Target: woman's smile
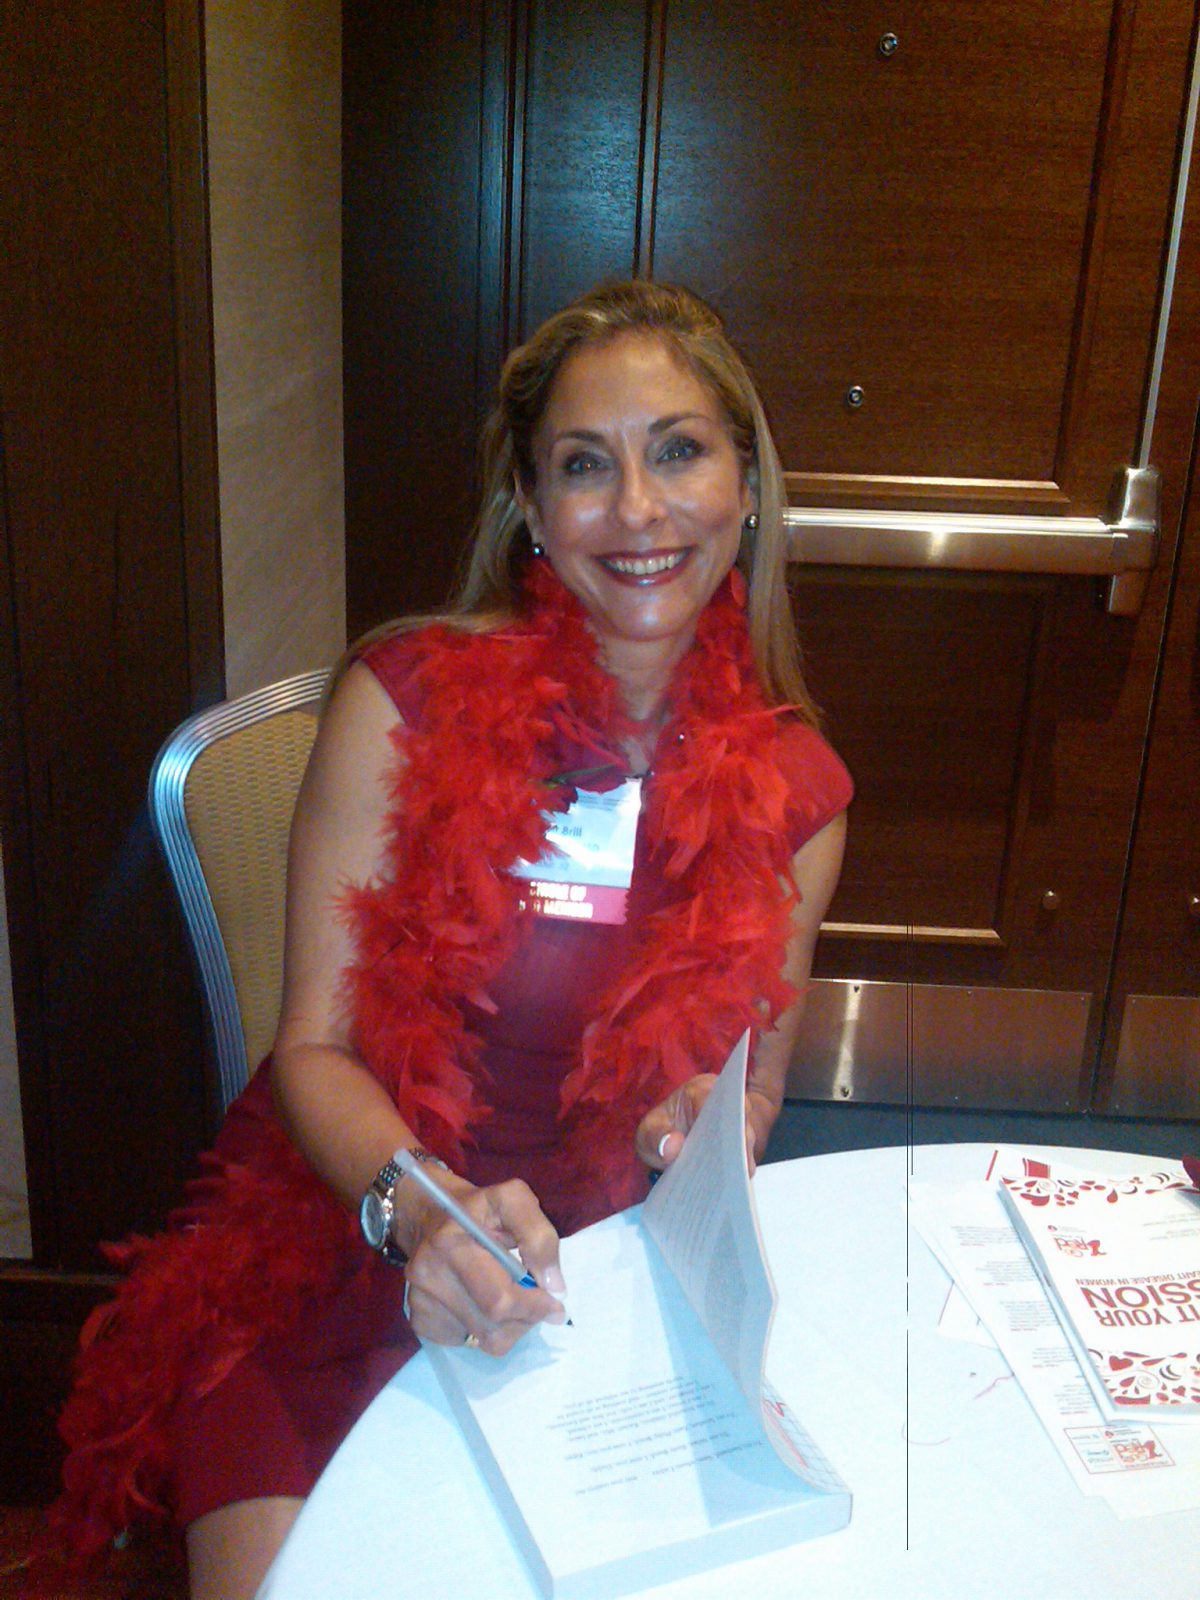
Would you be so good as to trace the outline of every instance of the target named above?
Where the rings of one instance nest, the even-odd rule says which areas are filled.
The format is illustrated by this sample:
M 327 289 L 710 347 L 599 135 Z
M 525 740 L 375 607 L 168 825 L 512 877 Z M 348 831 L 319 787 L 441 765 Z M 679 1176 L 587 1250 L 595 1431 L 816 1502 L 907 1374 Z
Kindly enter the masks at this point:
M 600 563 L 617 578 L 638 585 L 646 585 L 665 580 L 673 576 L 688 559 L 691 550 L 684 549 L 643 555 L 625 554 L 613 554 L 596 558 Z

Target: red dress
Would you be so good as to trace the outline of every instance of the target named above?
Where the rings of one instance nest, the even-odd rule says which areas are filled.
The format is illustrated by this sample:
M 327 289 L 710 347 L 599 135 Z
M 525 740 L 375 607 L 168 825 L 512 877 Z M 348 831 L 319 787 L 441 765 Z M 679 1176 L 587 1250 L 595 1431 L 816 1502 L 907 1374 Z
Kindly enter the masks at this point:
M 402 1312 L 403 1275 L 371 1253 L 350 1222 L 332 1245 L 337 1281 L 302 1290 L 301 1314 L 210 1368 L 186 1368 L 172 1389 L 174 1402 L 164 1438 L 153 1443 L 179 1525 L 235 1500 L 265 1496 L 305 1496 L 358 1415 L 418 1346 Z M 622 970 L 632 929 L 535 918 L 526 923 L 514 954 L 492 982 L 484 1005 L 463 1004 L 465 1021 L 484 1046 L 476 1068 L 488 1114 L 472 1131 L 460 1171 L 479 1186 L 517 1176 L 529 1182 L 550 1219 L 580 1215 L 579 1195 L 567 1196 L 552 1156 L 561 1143 L 560 1088 L 575 1059 L 593 998 Z M 263 1167 L 263 1154 L 280 1148 L 281 1133 L 272 1103 L 268 1060 L 233 1105 L 186 1210 L 174 1222 L 175 1230 L 206 1221 L 217 1176 Z M 847 806 L 852 784 L 839 759 L 817 733 L 797 724 L 789 735 L 799 742 L 804 772 L 804 829 L 789 842 L 793 851 Z M 425 647 L 420 633 L 386 639 L 365 658 L 396 704 L 407 728 L 421 725 L 421 697 L 409 681 Z M 634 876 L 643 909 L 667 902 L 674 893 L 646 855 L 640 835 Z M 595 765 L 595 747 L 583 750 L 563 736 L 553 753 L 558 771 Z M 79 1511 L 63 1512 L 68 1527 L 78 1527 Z M 629 1136 L 629 1169 L 638 1167 Z M 79 1474 L 88 1496 L 86 1465 Z

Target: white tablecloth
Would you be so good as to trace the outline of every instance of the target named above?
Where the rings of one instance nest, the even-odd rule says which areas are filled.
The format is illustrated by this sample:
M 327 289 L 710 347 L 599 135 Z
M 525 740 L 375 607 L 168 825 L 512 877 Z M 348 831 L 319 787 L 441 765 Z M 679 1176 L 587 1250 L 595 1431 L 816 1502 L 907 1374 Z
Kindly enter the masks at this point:
M 660 1600 L 797 1600 L 1069 1600 L 1126 1600 L 1141 1593 L 1180 1598 L 1194 1587 L 1200 1511 L 1120 1521 L 1101 1500 L 1079 1492 L 996 1353 L 946 1339 L 935 1330 L 949 1281 L 904 1218 L 906 1179 L 963 1179 L 984 1174 L 990 1146 L 946 1145 L 861 1151 L 799 1160 L 760 1168 L 754 1190 L 780 1302 L 769 1355 L 768 1372 L 852 1489 L 855 1509 L 848 1530 L 652 1591 Z M 450 1417 L 424 1355 L 417 1357 L 387 1386 L 353 1430 L 321 1479 L 260 1590 L 260 1600 L 530 1600 L 536 1593 Z M 1133 1158 L 1098 1152 L 1041 1150 L 1043 1156 L 1105 1173 L 1125 1170 Z

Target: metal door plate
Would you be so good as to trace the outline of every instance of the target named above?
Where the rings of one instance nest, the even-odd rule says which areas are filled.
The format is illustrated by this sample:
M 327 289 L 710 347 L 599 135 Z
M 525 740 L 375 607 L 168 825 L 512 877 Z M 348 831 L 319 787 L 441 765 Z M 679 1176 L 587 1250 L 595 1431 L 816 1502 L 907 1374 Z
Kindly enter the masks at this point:
M 813 981 L 786 1089 L 790 1097 L 936 1106 L 1068 1112 L 1080 1110 L 1079 1090 L 1091 996 L 1086 992 L 890 983 L 846 979 Z
M 1109 1108 L 1116 1115 L 1200 1118 L 1200 996 L 1130 995 L 1126 999 Z

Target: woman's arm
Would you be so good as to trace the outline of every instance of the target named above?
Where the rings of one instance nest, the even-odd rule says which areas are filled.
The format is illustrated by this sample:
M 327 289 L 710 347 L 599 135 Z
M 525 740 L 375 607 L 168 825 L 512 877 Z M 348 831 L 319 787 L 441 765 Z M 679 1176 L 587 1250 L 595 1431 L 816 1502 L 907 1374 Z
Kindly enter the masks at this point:
M 389 696 L 369 669 L 358 663 L 347 672 L 324 713 L 296 807 L 290 839 L 283 1003 L 273 1054 L 272 1079 L 277 1108 L 291 1136 L 324 1181 L 356 1213 L 369 1182 L 397 1148 L 419 1142 L 383 1088 L 355 1053 L 340 980 L 353 955 L 352 939 L 338 904 L 348 884 L 370 882 L 385 870 L 383 828 L 390 801 L 388 781 L 397 759 L 391 736 L 401 720 Z M 410 1182 L 402 1179 L 395 1190 L 394 1238 L 411 1259 L 407 1272 L 413 1325 L 422 1336 L 453 1344 L 473 1332 L 485 1348 L 500 1355 L 531 1325 L 547 1317 L 558 1321 L 562 1309 L 546 1290 L 521 1290 Z M 438 1178 L 484 1226 L 519 1251 L 541 1284 L 561 1289 L 556 1235 L 525 1184 L 513 1182 L 478 1191 L 463 1178 L 438 1172 Z
M 819 929 L 840 875 L 847 822 L 843 811 L 803 845 L 794 857 L 793 868 L 801 899 L 795 907 L 783 974 L 798 991 L 798 999 L 782 1013 L 774 1029 L 760 1036 L 750 1062 L 746 1101 L 747 1146 L 751 1172 L 762 1155 L 782 1104 L 787 1073 L 805 1003 L 805 992 Z M 636 1136 L 637 1153 L 647 1166 L 660 1170 L 676 1158 L 716 1078 L 706 1072 L 689 1080 L 643 1118 Z

